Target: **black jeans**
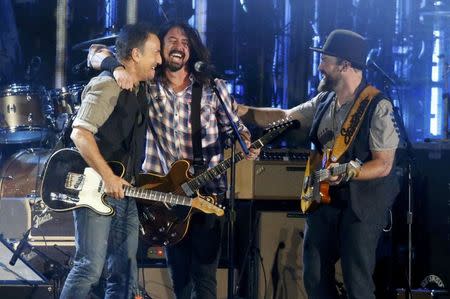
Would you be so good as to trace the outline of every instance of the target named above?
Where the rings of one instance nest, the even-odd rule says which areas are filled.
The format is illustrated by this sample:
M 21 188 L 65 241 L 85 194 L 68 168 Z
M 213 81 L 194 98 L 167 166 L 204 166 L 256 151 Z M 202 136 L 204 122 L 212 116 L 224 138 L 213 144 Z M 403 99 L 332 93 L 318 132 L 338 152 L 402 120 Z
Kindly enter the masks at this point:
M 217 298 L 217 291 L 216 272 L 219 260 L 224 219 L 211 215 L 197 213 L 192 216 L 190 225 L 187 233 L 183 240 L 176 244 L 166 248 L 166 252 L 167 262 L 169 269 L 175 294 L 177 299 L 188 299 L 192 298 L 201 299 L 213 299 Z
M 340 208 L 328 205 L 324 205 L 308 216 L 303 250 L 304 276 L 305 288 L 310 299 L 315 299 L 319 298 L 330 299 L 338 297 L 336 285 L 334 268 L 337 261 L 340 257 L 345 288 L 349 299 L 375 299 L 375 287 L 372 277 L 375 267 L 377 243 L 386 220 L 383 214 L 378 218 L 374 217 L 375 221 L 360 222 L 350 208 Z

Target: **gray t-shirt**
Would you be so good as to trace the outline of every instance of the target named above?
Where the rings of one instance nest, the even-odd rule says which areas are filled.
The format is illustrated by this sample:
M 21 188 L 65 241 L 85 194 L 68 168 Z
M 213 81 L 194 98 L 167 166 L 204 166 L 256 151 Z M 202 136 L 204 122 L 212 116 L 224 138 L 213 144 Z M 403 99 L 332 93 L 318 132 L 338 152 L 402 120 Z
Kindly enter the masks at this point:
M 369 143 L 370 150 L 374 151 L 391 150 L 398 148 L 399 138 L 396 127 L 392 104 L 387 99 L 383 99 L 377 104 L 371 121 Z M 322 119 L 318 129 L 318 140 L 327 148 L 332 148 L 336 137 L 339 133 L 343 123 L 352 106 L 354 100 L 347 102 L 339 108 L 336 107 L 336 96 L 329 106 Z M 310 100 L 293 108 L 288 111 L 288 115 L 295 119 L 299 120 L 304 128 L 311 128 L 313 120 L 319 101 L 319 95 Z
M 82 98 L 82 102 L 72 126 L 75 127 L 81 127 L 95 134 L 97 133 L 99 127 L 101 127 L 110 116 L 116 106 L 121 89 L 113 78 L 109 76 L 99 76 L 91 79 L 84 89 L 81 98 Z

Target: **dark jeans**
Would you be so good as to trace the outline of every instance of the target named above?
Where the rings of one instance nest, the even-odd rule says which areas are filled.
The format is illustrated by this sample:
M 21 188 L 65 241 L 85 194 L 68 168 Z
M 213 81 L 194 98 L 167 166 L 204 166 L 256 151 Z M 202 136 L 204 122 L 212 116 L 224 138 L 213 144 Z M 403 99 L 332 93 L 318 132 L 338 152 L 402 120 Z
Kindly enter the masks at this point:
M 386 220 L 384 215 L 371 222 L 364 223 L 358 220 L 350 208 L 340 208 L 323 205 L 307 217 L 303 254 L 305 288 L 310 299 L 322 298 L 327 299 L 338 298 L 334 268 L 337 261 L 340 257 L 345 287 L 349 299 L 368 299 L 375 298 L 374 292 L 375 288 L 372 276 L 375 266 L 377 244 Z
M 108 276 L 105 294 L 105 298 L 130 298 L 137 287 L 137 274 L 136 255 L 138 243 L 138 219 L 135 201 L 127 199 L 121 200 L 110 199 L 109 202 L 115 210 L 115 216 L 101 216 L 86 208 L 78 209 L 74 211 L 76 242 L 76 252 L 74 260 L 74 265 L 67 278 L 60 298 L 65 299 L 78 299 L 87 298 L 93 285 L 98 282 L 106 262 Z
M 181 242 L 166 248 L 167 263 L 169 268 L 175 294 L 177 299 L 212 299 L 217 298 L 217 291 L 216 272 L 220 255 L 222 228 L 223 230 L 223 218 L 219 218 L 215 216 L 197 213 L 193 215 L 188 232 Z

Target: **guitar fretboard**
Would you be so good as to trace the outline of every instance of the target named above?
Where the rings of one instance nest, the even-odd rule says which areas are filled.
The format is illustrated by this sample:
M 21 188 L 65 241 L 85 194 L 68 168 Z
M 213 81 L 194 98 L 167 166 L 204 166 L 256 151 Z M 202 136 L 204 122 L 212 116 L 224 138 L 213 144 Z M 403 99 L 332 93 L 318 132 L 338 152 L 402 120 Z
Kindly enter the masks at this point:
M 224 174 L 227 170 L 227 169 L 231 167 L 232 163 L 232 158 L 228 158 L 220 163 L 214 167 L 202 173 L 187 183 L 191 190 L 197 190 L 220 175 Z M 243 151 L 239 153 L 235 154 L 235 162 L 239 162 L 245 158 Z
M 321 182 L 325 180 L 331 176 L 337 176 L 342 174 L 346 172 L 348 163 L 344 163 L 333 167 L 329 169 L 324 169 L 318 170 L 314 172 L 314 178 L 313 178 L 315 182 Z
M 220 175 L 224 174 L 232 165 L 233 158 L 231 157 L 219 163 L 219 164 L 214 167 L 202 173 L 187 183 L 188 187 L 193 191 L 197 190 Z M 274 125 L 266 134 L 259 139 L 255 141 L 251 144 L 250 148 L 259 149 L 261 148 L 280 134 L 290 127 L 298 123 L 298 121 L 288 119 L 288 121 L 283 121 L 279 123 Z M 236 163 L 244 159 L 246 155 L 242 152 L 234 154 L 234 160 Z
M 127 186 L 124 187 L 125 195 L 128 196 L 143 199 L 147 199 L 153 201 L 157 201 L 172 204 L 187 206 L 191 206 L 191 199 L 188 197 L 169 193 L 165 193 L 161 192 L 142 188 L 138 188 Z

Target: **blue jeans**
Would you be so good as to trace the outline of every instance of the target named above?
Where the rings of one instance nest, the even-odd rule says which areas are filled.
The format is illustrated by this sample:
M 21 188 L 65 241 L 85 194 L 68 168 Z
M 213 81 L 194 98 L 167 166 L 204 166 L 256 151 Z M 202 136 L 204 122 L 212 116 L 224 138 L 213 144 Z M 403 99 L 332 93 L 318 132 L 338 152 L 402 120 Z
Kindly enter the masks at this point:
M 100 279 L 106 262 L 107 275 L 106 282 L 105 298 L 130 298 L 137 287 L 137 272 L 136 255 L 138 244 L 138 232 L 139 224 L 136 204 L 134 200 L 126 198 L 122 200 L 108 199 L 115 211 L 114 216 L 101 216 L 86 208 L 74 210 L 76 246 L 76 252 L 74 260 L 74 265 L 67 278 L 60 298 L 67 299 L 78 299 L 87 298 L 91 289 Z
M 383 214 L 375 220 L 363 222 L 358 219 L 350 208 L 338 208 L 331 205 L 322 205 L 319 209 L 308 215 L 303 249 L 304 279 L 305 288 L 310 299 L 329 299 L 338 298 L 337 287 L 335 277 L 335 264 L 340 257 L 345 288 L 349 299 L 375 299 L 375 287 L 372 277 L 375 268 L 377 243 L 386 220 Z
M 224 220 L 215 216 L 197 213 L 193 215 L 188 232 L 182 241 L 172 246 L 166 247 L 166 253 L 167 261 L 175 294 L 177 299 L 213 299 L 217 298 L 217 291 L 216 272 L 219 260 L 221 244 L 221 238 Z

